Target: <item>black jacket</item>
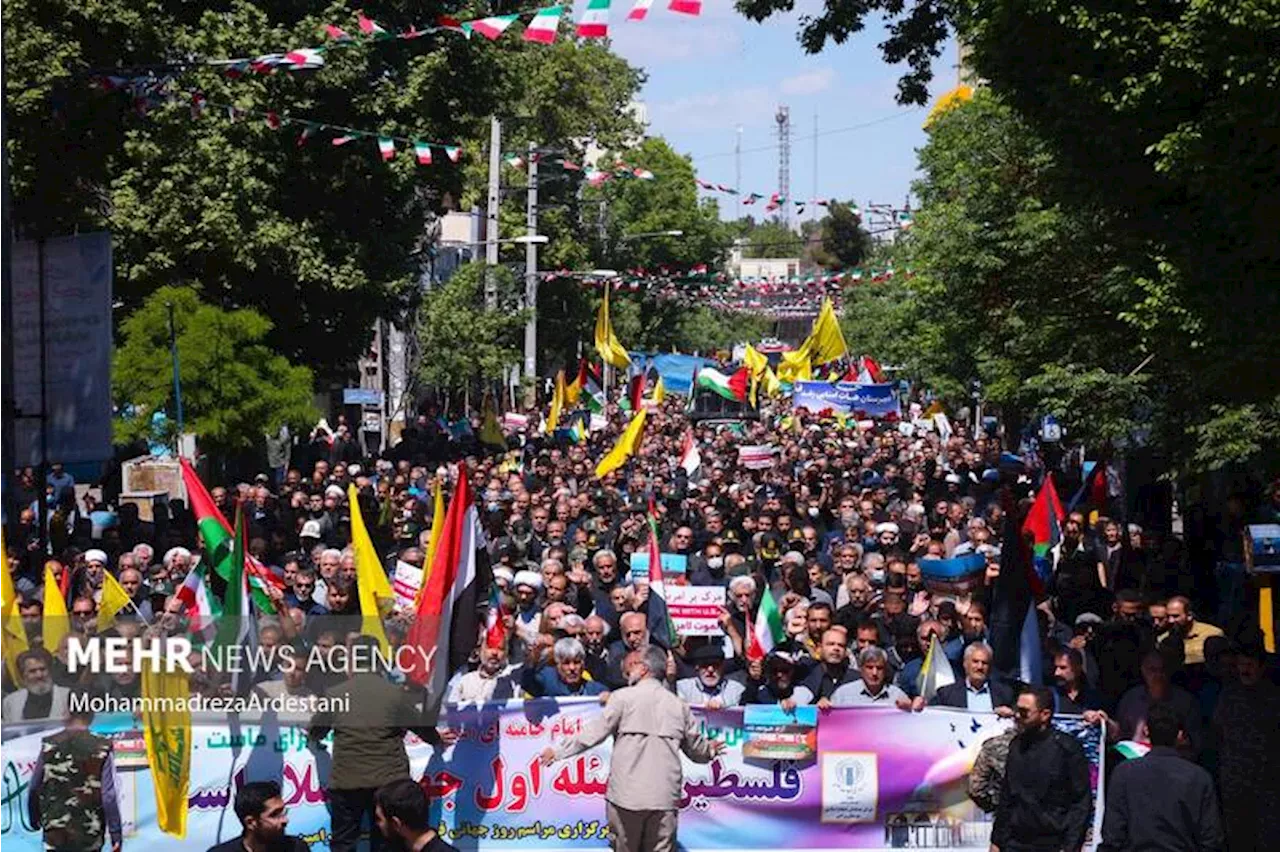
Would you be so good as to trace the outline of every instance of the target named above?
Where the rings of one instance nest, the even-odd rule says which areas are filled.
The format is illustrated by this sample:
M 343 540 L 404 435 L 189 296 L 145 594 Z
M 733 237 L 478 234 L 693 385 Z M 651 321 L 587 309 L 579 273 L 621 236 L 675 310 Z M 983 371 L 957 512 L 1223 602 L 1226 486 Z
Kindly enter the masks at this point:
M 1145 757 L 1120 763 L 1108 781 L 1107 798 L 1099 852 L 1126 852 L 1130 850 L 1150 850 L 1154 852 L 1215 852 L 1224 848 L 1224 835 L 1212 779 L 1203 768 L 1181 757 L 1174 748 L 1155 747 Z
M 275 843 L 271 845 L 270 852 L 308 852 L 309 848 L 308 844 L 299 837 L 284 835 Z M 243 838 L 240 834 L 227 841 L 209 848 L 206 852 L 244 852 Z
M 940 687 L 930 703 L 933 706 L 950 707 L 963 709 L 967 707 L 967 679 L 955 683 Z M 990 679 L 988 683 L 993 708 L 1003 706 L 1013 706 L 1016 700 L 1011 687 Z
M 1045 731 L 1020 733 L 1011 743 L 990 843 L 1006 852 L 1078 850 L 1085 840 L 1092 800 L 1089 763 L 1081 746 L 1073 737 L 1054 728 Z

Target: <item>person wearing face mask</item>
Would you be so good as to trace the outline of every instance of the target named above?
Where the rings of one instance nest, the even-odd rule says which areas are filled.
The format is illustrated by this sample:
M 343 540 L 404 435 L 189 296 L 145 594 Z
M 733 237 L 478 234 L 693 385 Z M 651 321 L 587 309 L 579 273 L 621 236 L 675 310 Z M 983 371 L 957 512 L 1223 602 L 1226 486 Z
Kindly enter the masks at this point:
M 723 546 L 716 542 L 708 543 L 702 553 L 691 559 L 688 577 L 690 585 L 701 586 L 724 586 L 727 580 L 724 568 Z

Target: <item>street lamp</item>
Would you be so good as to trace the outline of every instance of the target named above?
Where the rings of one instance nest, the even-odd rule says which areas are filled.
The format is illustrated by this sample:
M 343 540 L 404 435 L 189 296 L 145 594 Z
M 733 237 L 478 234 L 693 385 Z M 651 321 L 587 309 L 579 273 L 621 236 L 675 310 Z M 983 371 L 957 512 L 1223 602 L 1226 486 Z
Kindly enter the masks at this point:
M 624 235 L 619 238 L 619 242 L 625 242 L 636 239 L 660 237 L 680 237 L 684 235 L 684 231 L 676 228 L 671 230 L 645 232 L 628 235 Z
M 549 236 L 537 234 L 527 234 L 511 238 L 478 241 L 460 240 L 441 240 L 437 242 L 442 245 L 464 245 L 468 246 L 498 244 L 545 244 L 549 242 Z

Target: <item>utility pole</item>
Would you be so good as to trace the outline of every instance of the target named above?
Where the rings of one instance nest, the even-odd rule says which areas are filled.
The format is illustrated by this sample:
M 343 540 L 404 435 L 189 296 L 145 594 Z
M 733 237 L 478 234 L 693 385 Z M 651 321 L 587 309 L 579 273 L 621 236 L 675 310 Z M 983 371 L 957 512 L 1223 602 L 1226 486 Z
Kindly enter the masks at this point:
M 818 113 L 815 111 L 813 118 L 814 122 L 813 145 L 813 189 L 811 200 L 816 200 L 818 197 L 819 153 L 819 144 Z M 813 212 L 814 221 L 819 218 L 816 208 Z
M 486 264 L 491 267 L 496 266 L 499 260 L 499 247 L 497 243 L 499 228 L 500 189 L 501 167 L 501 125 L 496 116 L 491 118 L 491 131 L 490 138 L 486 238 Z M 485 279 L 485 305 L 487 310 L 497 310 L 497 286 L 495 277 L 487 272 Z
M 181 391 L 179 354 L 177 342 L 174 306 L 172 302 L 166 302 L 172 364 L 172 379 L 174 388 L 175 404 L 175 413 L 177 429 L 175 441 L 175 455 L 181 455 L 182 437 L 184 426 L 183 404 Z
M 9 505 L 13 499 L 14 439 L 14 419 L 18 405 L 14 397 L 13 374 L 13 220 L 9 213 L 9 91 L 5 60 L 4 39 L 4 12 L 0 9 L 0 521 L 9 522 Z M 40 502 L 45 503 L 45 483 L 40 481 Z
M 537 259 L 537 244 L 531 238 L 526 245 L 525 306 L 529 313 L 524 335 L 524 375 L 529 384 L 526 389 L 526 404 L 531 407 L 537 403 L 537 296 L 538 282 Z M 530 238 L 537 236 L 538 214 L 538 161 L 537 146 L 531 141 L 528 146 L 527 197 L 527 233 Z

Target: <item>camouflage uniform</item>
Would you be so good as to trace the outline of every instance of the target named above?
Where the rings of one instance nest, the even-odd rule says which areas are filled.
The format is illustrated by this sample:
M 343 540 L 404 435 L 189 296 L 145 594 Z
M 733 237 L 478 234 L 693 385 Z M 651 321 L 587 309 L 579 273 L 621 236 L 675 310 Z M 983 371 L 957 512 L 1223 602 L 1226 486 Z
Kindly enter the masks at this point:
M 45 850 L 61 852 L 99 852 L 109 831 L 113 844 L 121 841 L 121 823 L 115 791 L 111 741 L 82 729 L 67 729 L 43 739 L 40 756 L 33 773 L 30 806 L 32 823 L 41 826 Z
M 997 808 L 1011 742 L 1017 733 L 1016 728 L 1011 728 L 996 736 L 987 740 L 981 746 L 969 776 L 969 797 L 985 812 L 994 813 Z

